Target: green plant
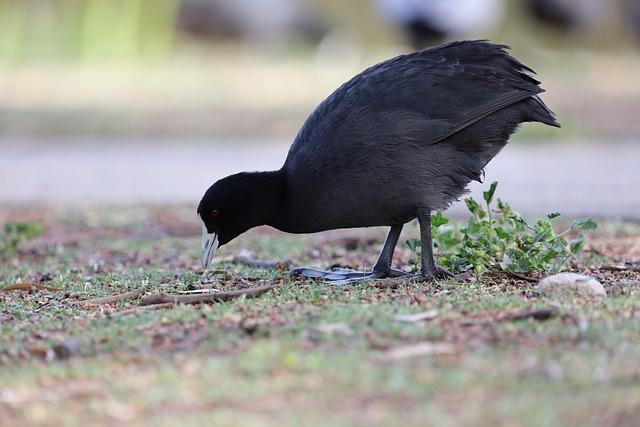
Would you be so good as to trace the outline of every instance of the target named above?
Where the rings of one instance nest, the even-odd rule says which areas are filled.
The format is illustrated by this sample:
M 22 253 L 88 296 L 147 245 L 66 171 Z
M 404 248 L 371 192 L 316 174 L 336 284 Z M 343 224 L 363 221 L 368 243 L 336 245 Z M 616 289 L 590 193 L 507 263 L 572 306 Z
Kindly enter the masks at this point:
M 27 240 L 32 239 L 39 236 L 42 231 L 42 225 L 34 223 L 8 223 L 4 225 L 2 232 L 0 232 L 0 256 L 5 257 L 12 255 L 16 252 L 20 244 Z
M 180 4 L 178 0 L 0 0 L 0 63 L 17 64 L 36 62 L 59 61 L 107 63 L 117 61 L 166 59 L 172 54 L 176 37 L 176 21 Z
M 530 224 L 504 201 L 497 199 L 496 207 L 491 207 L 498 182 L 493 182 L 488 190 L 483 193 L 486 208 L 472 198 L 465 198 L 466 206 L 472 215 L 466 224 L 461 226 L 450 223 L 449 219 L 440 213 L 432 215 L 432 230 L 434 245 L 439 256 L 438 262 L 444 267 L 456 272 L 464 271 L 472 268 L 479 276 L 490 270 L 499 269 L 515 273 L 521 273 L 534 270 L 549 271 L 558 271 L 564 268 L 568 260 L 580 252 L 585 241 L 584 232 L 595 229 L 597 225 L 591 218 L 575 220 L 564 232 L 555 233 L 552 222 L 561 214 L 554 212 Z M 411 250 L 419 255 L 420 243 L 419 239 L 409 239 L 405 243 Z M 570 234 L 575 237 L 567 240 Z

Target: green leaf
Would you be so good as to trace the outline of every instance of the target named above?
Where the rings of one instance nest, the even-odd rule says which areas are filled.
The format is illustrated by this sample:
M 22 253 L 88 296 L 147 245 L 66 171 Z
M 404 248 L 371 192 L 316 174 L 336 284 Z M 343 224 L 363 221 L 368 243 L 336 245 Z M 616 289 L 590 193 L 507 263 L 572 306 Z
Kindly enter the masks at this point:
M 410 238 L 412 239 L 406 239 L 405 244 L 412 252 L 417 253 L 421 248 L 421 242 L 420 240 L 415 238 Z
M 566 233 L 556 234 L 551 222 L 561 214 L 553 212 L 533 222 L 529 223 L 517 212 L 499 198 L 495 198 L 497 207 L 488 212 L 496 194 L 497 183 L 493 183 L 483 194 L 484 201 L 488 204 L 485 208 L 472 198 L 466 198 L 465 203 L 472 214 L 466 224 L 451 223 L 442 213 L 435 213 L 432 217 L 432 235 L 439 263 L 455 273 L 473 268 L 477 276 L 481 276 L 484 272 L 499 269 L 520 273 L 536 270 L 541 271 L 557 271 L 573 256 L 581 251 L 585 240 L 582 232 L 595 229 L 597 224 L 591 219 L 576 220 L 570 228 L 581 232 L 579 236 L 569 242 L 565 239 Z M 420 254 L 421 247 L 419 239 L 410 239 L 405 242 L 408 248 L 416 254 Z M 418 265 L 420 261 L 416 259 L 413 264 Z
M 497 181 L 494 181 L 490 186 L 489 190 L 483 192 L 483 197 L 487 205 L 491 204 L 493 200 L 494 194 L 496 190 L 498 183 Z
M 572 254 L 577 254 L 582 248 L 585 242 L 585 239 L 583 235 L 580 235 L 579 237 L 575 239 L 570 242 L 570 249 L 569 249 Z
M 449 223 L 449 219 L 444 216 L 441 212 L 437 212 L 431 216 L 431 225 L 436 228 L 446 224 Z
M 470 197 L 464 199 L 465 202 L 469 211 L 478 218 L 481 219 L 485 217 L 486 217 L 486 213 L 483 208 L 479 205 L 477 201 Z
M 501 239 L 507 240 L 508 239 L 512 236 L 512 234 L 501 227 L 495 227 L 494 229 L 495 231 L 497 236 Z
M 577 219 L 572 223 L 571 228 L 577 229 L 583 231 L 587 231 L 594 230 L 597 228 L 597 224 L 593 219 L 589 218 L 580 218 L 582 219 Z
M 520 215 L 515 213 L 511 213 L 509 216 L 509 218 L 517 224 L 520 224 L 526 226 L 527 224 L 527 223 Z

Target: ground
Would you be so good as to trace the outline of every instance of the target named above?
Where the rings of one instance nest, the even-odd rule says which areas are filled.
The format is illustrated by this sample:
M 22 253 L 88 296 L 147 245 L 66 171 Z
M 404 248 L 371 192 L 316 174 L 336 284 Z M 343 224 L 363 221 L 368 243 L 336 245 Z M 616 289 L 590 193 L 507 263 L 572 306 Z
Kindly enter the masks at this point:
M 0 287 L 26 281 L 58 289 L 0 291 L 0 425 L 155 425 L 330 426 L 451 425 L 496 426 L 633 426 L 640 415 L 640 273 L 629 267 L 640 260 L 640 226 L 606 222 L 590 238 L 585 256 L 571 268 L 594 276 L 603 283 L 609 296 L 600 300 L 552 300 L 536 294 L 535 282 L 498 273 L 476 278 L 419 284 L 387 282 L 335 288 L 290 278 L 281 264 L 274 269 L 259 269 L 233 262 L 234 256 L 248 249 L 254 258 L 287 260 L 296 265 L 366 267 L 372 264 L 384 236 L 384 230 L 339 231 L 307 236 L 291 236 L 260 227 L 220 250 L 213 272 L 204 273 L 198 268 L 199 231 L 190 208 L 116 209 L 101 208 L 69 212 L 5 209 L 2 220 L 20 219 L 43 222 L 46 233 L 0 264 Z M 195 288 L 242 289 L 274 284 L 275 288 L 264 295 L 211 304 L 175 306 L 156 310 L 137 308 L 139 298 L 91 307 L 81 301 L 138 289 L 175 293 Z M 410 252 L 401 247 L 396 253 L 397 267 L 409 268 Z M 401 321 L 396 315 L 425 312 L 423 321 Z M 610 271 L 601 266 L 625 266 L 624 271 Z M 416 228 L 408 228 L 407 235 L 417 234 Z

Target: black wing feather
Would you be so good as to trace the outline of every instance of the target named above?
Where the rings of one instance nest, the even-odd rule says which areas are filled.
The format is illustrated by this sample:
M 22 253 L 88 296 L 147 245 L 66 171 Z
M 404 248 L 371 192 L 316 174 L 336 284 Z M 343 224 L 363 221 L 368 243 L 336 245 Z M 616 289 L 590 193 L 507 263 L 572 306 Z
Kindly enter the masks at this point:
M 360 144 L 363 136 L 384 143 L 383 139 L 375 136 L 373 131 L 368 134 L 364 133 L 362 127 L 380 122 L 392 112 L 399 117 L 405 115 L 411 118 L 411 122 L 422 121 L 422 125 L 412 127 L 437 130 L 420 135 L 421 144 L 431 145 L 442 141 L 494 113 L 502 109 L 543 92 L 533 75 L 534 71 L 507 53 L 508 46 L 492 44 L 482 40 L 454 42 L 418 52 L 399 56 L 370 67 L 344 84 L 320 104 L 305 122 L 289 152 L 290 161 L 295 162 L 298 156 L 305 157 L 307 162 L 310 156 L 337 149 L 340 145 Z M 552 113 L 544 106 L 531 120 L 542 121 L 548 124 L 556 123 Z M 395 135 L 386 134 L 399 140 L 407 139 L 400 129 Z M 412 134 L 410 140 L 414 140 L 416 135 Z

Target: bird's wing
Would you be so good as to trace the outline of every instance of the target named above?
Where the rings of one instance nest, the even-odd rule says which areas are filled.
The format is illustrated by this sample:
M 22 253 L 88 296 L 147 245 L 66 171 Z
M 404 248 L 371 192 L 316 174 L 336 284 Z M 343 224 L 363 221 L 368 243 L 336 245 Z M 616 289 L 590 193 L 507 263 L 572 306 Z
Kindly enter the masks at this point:
M 384 141 L 384 135 L 398 141 L 412 141 L 419 137 L 419 143 L 428 145 L 437 143 L 501 109 L 542 92 L 538 81 L 532 77 L 533 71 L 508 54 L 505 46 L 478 41 L 454 42 L 437 48 L 397 57 L 369 68 L 345 83 L 319 105 L 302 127 L 289 153 L 292 159 L 304 151 L 308 155 L 314 152 L 336 149 L 339 145 L 363 144 L 363 137 L 372 143 Z M 382 123 L 392 127 L 382 130 Z M 394 121 L 386 120 L 393 115 Z
M 502 94 L 486 104 L 479 107 L 467 113 L 462 120 L 450 126 L 443 135 L 434 136 L 434 138 L 429 144 L 435 144 L 441 141 L 475 123 L 487 116 L 499 110 L 515 103 L 531 97 L 533 94 L 529 91 L 519 90 Z

